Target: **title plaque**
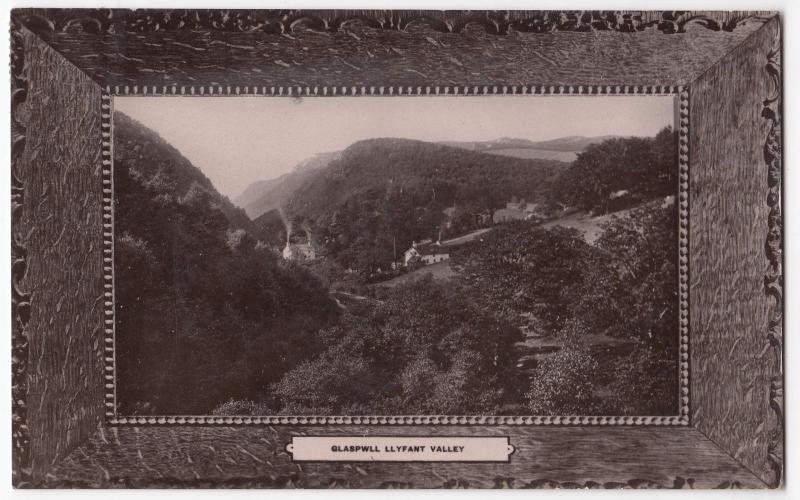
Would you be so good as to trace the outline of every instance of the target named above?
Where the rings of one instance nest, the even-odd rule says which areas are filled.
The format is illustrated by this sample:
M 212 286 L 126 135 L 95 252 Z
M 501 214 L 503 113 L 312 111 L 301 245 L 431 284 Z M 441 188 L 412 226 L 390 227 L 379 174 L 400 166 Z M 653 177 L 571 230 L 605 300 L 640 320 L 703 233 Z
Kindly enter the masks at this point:
M 390 462 L 418 461 L 433 462 L 508 462 L 515 449 L 507 436 L 497 437 L 449 436 L 447 437 L 361 436 L 294 436 L 291 443 L 286 446 L 286 450 L 292 455 L 294 461 L 367 461 Z

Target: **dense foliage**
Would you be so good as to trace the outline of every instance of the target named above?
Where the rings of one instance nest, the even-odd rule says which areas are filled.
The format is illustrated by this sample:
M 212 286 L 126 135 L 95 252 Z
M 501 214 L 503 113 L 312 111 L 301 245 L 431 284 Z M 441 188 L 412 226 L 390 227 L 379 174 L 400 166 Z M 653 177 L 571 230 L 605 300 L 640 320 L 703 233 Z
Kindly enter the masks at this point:
M 395 139 L 374 139 L 359 142 L 351 146 L 298 190 L 287 205 L 287 210 L 293 219 L 308 223 L 319 236 L 327 255 L 345 267 L 369 274 L 380 268 L 385 270 L 416 240 L 446 236 L 491 224 L 492 214 L 514 196 L 533 201 L 544 197 L 556 172 L 567 164 L 548 160 L 536 160 L 502 157 L 419 141 Z M 454 206 L 453 223 L 449 224 L 444 210 Z
M 628 215 L 610 220 L 595 245 L 587 244 L 576 231 L 559 228 L 543 229 L 530 222 L 508 223 L 486 235 L 483 242 L 466 245 L 453 256 L 454 265 L 466 286 L 487 292 L 479 297 L 487 309 L 505 311 L 535 333 L 559 337 L 563 345 L 558 354 L 543 361 L 534 372 L 532 388 L 528 395 L 532 411 L 548 414 L 595 410 L 611 414 L 665 414 L 677 410 L 677 309 L 676 224 L 674 203 L 661 205 L 657 200 L 636 209 Z M 621 348 L 611 351 L 591 348 L 597 337 Z M 600 391 L 606 395 L 601 400 L 597 395 Z
M 677 156 L 676 137 L 671 127 L 665 127 L 654 138 L 613 138 L 588 146 L 569 167 L 558 176 L 550 195 L 552 199 L 563 205 L 597 213 L 604 213 L 639 204 L 656 197 L 674 194 L 677 186 L 677 173 L 676 162 Z
M 283 247 L 287 240 L 287 234 L 286 223 L 278 210 L 271 210 L 264 213 L 258 217 L 253 219 L 252 224 L 260 241 L 274 248 L 279 249 Z
M 122 413 L 311 414 L 674 414 L 677 409 L 677 225 L 674 199 L 675 135 L 667 128 L 653 138 L 612 138 L 588 147 L 572 164 L 497 156 L 420 141 L 381 139 L 358 142 L 340 154 L 326 155 L 294 177 L 285 193 L 276 183 L 261 187 L 277 194 L 269 204 L 251 192 L 259 216 L 253 221 L 214 190 L 209 180 L 157 135 L 122 115 L 115 114 L 115 211 L 116 339 L 119 399 Z M 549 206 L 554 217 L 565 208 L 597 214 L 629 209 L 607 220 L 598 239 L 590 244 L 576 229 L 546 228 L 534 220 L 506 221 L 457 249 L 449 248 L 454 279 L 412 278 L 391 288 L 375 287 L 364 277 L 397 261 L 413 241 L 452 236 L 492 224 L 492 213 L 514 198 Z M 312 236 L 323 257 L 301 265 L 283 260 L 274 249 L 283 245 L 288 227 Z M 549 339 L 557 347 L 521 369 L 529 338 Z
M 115 259 L 116 339 L 118 390 L 123 413 L 205 413 L 228 397 L 245 398 L 260 394 L 287 370 L 322 348 L 313 332 L 335 321 L 339 311 L 317 279 L 304 268 L 287 263 L 238 225 L 238 210 L 231 213 L 218 193 L 193 166 L 151 132 L 118 114 L 115 123 Z
M 586 268 L 595 264 L 596 256 L 591 248 L 576 230 L 557 227 L 550 230 L 541 229 L 533 223 L 524 221 L 514 221 L 499 227 L 486 235 L 479 241 L 469 243 L 453 254 L 452 264 L 467 285 L 482 292 L 481 296 L 486 309 L 500 311 L 521 318 L 523 314 L 530 313 L 540 320 L 546 321 L 549 329 L 557 329 L 571 316 L 590 277 L 586 272 Z
M 342 152 L 341 158 L 332 162 L 308 183 L 297 191 L 288 205 L 292 213 L 313 217 L 319 216 L 340 205 L 354 194 L 375 187 L 395 185 L 399 188 L 414 182 L 427 185 L 442 206 L 448 206 L 459 199 L 474 196 L 482 197 L 487 210 L 493 209 L 492 202 L 502 204 L 513 195 L 532 199 L 547 192 L 550 177 L 565 163 L 548 160 L 531 160 L 497 156 L 427 142 L 402 139 L 370 139 L 355 143 Z M 438 187 L 438 193 L 432 191 Z
M 349 316 L 340 324 L 324 332 L 326 349 L 318 358 L 301 363 L 274 386 L 275 407 L 283 414 L 493 414 L 505 402 L 519 398 L 519 385 L 514 379 L 513 344 L 521 339 L 521 332 L 510 323 L 479 309 L 465 290 L 427 278 L 407 283 L 394 289 L 362 317 Z
M 345 268 L 353 269 L 367 275 L 379 269 L 388 270 L 392 262 L 402 258 L 403 253 L 413 242 L 428 238 L 435 238 L 444 217 L 441 204 L 435 202 L 430 186 L 409 185 L 401 189 L 378 187 L 354 195 L 331 213 L 322 215 L 315 220 L 315 231 L 324 246 L 326 256 Z

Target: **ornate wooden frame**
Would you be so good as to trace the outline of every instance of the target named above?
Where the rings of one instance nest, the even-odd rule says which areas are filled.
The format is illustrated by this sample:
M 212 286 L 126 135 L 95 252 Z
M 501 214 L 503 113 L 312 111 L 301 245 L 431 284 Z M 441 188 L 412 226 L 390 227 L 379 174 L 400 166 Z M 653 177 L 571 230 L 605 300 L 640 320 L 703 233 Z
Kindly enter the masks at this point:
M 17 487 L 204 486 L 263 487 L 780 487 L 783 480 L 781 134 L 781 25 L 775 12 L 546 12 L 65 10 L 19 9 L 12 11 L 12 347 L 14 482 Z M 627 87 L 644 93 L 681 88 L 681 114 L 692 126 L 681 126 L 682 183 L 681 208 L 688 211 L 688 224 L 682 224 L 680 264 L 692 273 L 681 278 L 681 327 L 692 332 L 681 348 L 682 361 L 691 373 L 682 406 L 692 397 L 683 426 L 648 426 L 657 422 L 635 418 L 618 427 L 577 417 L 546 427 L 517 426 L 507 421 L 432 420 L 410 427 L 404 422 L 354 421 L 345 426 L 315 422 L 249 422 L 233 419 L 216 422 L 181 417 L 130 422 L 115 420 L 113 394 L 113 307 L 110 119 L 112 94 L 151 91 L 274 92 L 284 88 L 303 95 L 337 87 L 347 93 L 367 93 L 383 86 L 410 88 L 415 94 L 456 86 L 510 92 L 540 88 L 556 93 L 615 92 Z M 388 464 L 296 463 L 282 450 L 292 434 L 509 435 L 517 451 L 509 464 L 419 463 Z

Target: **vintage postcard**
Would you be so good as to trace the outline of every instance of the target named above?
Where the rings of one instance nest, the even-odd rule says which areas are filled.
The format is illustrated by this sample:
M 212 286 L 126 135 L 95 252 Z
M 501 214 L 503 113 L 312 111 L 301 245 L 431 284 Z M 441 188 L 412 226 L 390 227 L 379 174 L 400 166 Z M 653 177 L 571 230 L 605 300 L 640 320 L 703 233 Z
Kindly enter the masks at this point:
M 12 221 L 14 481 L 18 487 L 552 487 L 775 488 L 783 485 L 782 261 L 780 16 L 773 12 L 527 12 L 99 10 L 17 9 L 12 12 Z

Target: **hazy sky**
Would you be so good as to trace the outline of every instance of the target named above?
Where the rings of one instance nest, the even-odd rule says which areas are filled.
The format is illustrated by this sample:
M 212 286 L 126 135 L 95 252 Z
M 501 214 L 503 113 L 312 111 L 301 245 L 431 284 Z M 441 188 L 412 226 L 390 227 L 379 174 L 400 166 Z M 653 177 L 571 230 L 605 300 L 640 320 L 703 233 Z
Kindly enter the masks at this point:
M 285 97 L 114 97 L 114 107 L 156 131 L 206 174 L 220 192 L 234 199 L 252 182 L 276 177 L 289 171 L 299 162 L 316 153 L 340 150 L 359 140 L 376 137 L 394 137 L 436 141 L 490 140 L 502 137 L 524 138 L 536 141 L 574 135 L 583 136 L 613 135 L 630 136 L 652 136 L 663 127 L 673 123 L 674 96 L 500 96 L 420 97 L 312 97 L 301 99 Z

